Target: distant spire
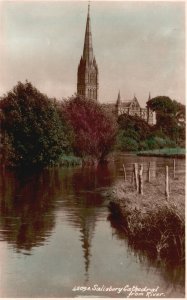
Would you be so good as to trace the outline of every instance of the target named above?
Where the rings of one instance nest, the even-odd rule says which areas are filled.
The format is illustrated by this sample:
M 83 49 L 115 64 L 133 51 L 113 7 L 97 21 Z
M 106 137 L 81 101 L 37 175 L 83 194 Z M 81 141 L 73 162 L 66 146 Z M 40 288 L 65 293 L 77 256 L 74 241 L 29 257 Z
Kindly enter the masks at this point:
M 90 16 L 90 0 L 88 2 L 88 13 Z
M 151 100 L 151 95 L 149 91 L 149 94 L 148 101 Z
M 136 99 L 136 96 L 134 92 L 134 99 Z
M 88 10 L 87 19 L 85 35 L 84 45 L 83 54 L 83 59 L 87 62 L 92 62 L 93 58 L 93 54 L 92 39 L 90 19 L 90 0 L 88 3 Z
M 121 102 L 120 89 L 119 91 L 116 104 L 119 105 Z

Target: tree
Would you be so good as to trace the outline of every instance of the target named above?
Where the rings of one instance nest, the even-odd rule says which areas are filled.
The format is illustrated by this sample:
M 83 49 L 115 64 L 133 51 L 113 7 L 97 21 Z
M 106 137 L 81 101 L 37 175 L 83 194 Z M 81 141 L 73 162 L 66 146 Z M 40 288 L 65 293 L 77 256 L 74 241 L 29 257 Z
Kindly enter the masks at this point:
M 146 121 L 141 118 L 137 116 L 132 116 L 125 114 L 118 116 L 118 122 L 120 130 L 122 130 L 124 131 L 126 136 L 133 138 L 138 142 L 145 139 L 148 135 L 150 132 L 150 126 Z
M 102 160 L 109 152 L 113 144 L 115 139 L 116 129 L 116 123 L 113 117 L 104 110 L 101 105 L 94 101 L 80 97 L 81 96 L 76 96 L 64 101 L 62 108 L 62 114 L 65 115 L 67 121 L 73 129 L 74 133 L 74 137 L 73 148 L 76 154 L 83 158 L 87 156 L 91 156 L 95 160 Z
M 180 103 L 165 96 L 159 96 L 152 99 L 147 102 L 147 106 L 151 109 L 156 112 L 156 129 L 162 130 L 164 134 L 165 134 L 177 142 L 181 139 L 184 139 L 185 131 L 185 106 Z
M 69 146 L 69 142 L 67 133 L 68 131 L 67 127 L 63 119 L 60 115 L 57 103 L 54 99 L 50 99 L 45 95 L 41 93 L 28 82 L 23 83 L 18 82 L 18 84 L 0 100 L 1 119 L 2 137 L 2 141 L 4 136 L 8 136 L 9 143 L 11 144 L 11 150 L 7 164 L 13 166 L 19 166 L 23 167 L 32 166 L 45 166 L 55 162 L 62 153 L 62 152 L 67 150 Z

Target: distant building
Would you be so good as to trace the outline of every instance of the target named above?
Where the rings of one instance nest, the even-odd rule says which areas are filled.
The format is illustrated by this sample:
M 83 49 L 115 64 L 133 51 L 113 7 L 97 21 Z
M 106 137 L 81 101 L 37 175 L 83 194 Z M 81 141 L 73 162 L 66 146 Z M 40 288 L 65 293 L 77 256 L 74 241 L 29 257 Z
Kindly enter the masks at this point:
M 115 112 L 117 116 L 124 114 L 126 114 L 132 116 L 137 116 L 145 120 L 148 124 L 152 125 L 154 122 L 154 112 L 147 107 L 145 108 L 141 108 L 139 103 L 137 99 L 134 94 L 134 98 L 131 100 L 121 101 L 121 100 L 120 91 L 115 105 Z M 152 99 L 151 98 L 150 93 L 149 96 L 148 100 Z
M 136 97 L 134 96 L 135 97 L 131 100 L 126 100 L 122 101 L 121 98 L 120 93 L 119 91 L 116 103 L 110 103 L 102 104 L 103 108 L 107 111 L 116 115 L 116 117 L 121 116 L 119 115 L 126 114 L 132 116 L 136 116 L 141 118 L 145 120 L 148 124 L 152 125 L 155 124 L 155 114 L 153 111 L 146 107 L 147 108 L 141 108 L 139 103 Z M 149 97 L 148 100 L 152 99 L 151 98 L 149 93 Z
M 84 97 L 95 100 L 96 102 L 98 99 L 98 68 L 95 57 L 94 58 L 93 51 L 92 40 L 90 16 L 90 3 L 88 6 L 88 12 L 87 19 L 85 36 L 84 43 L 83 54 L 81 57 L 80 62 L 78 67 L 77 80 L 77 94 Z
M 85 35 L 83 53 L 80 60 L 78 67 L 77 78 L 77 94 L 86 98 L 98 101 L 98 90 L 99 86 L 98 77 L 98 67 L 93 53 L 92 38 L 91 30 L 90 13 L 90 4 L 88 4 L 88 11 L 87 18 Z M 153 117 L 153 113 L 150 109 L 146 108 L 141 108 L 137 99 L 135 96 L 132 100 L 126 101 L 121 101 L 120 93 L 119 92 L 116 104 L 103 104 L 103 106 L 106 110 L 115 113 L 116 117 L 122 114 L 126 114 L 139 117 L 143 119 L 150 124 L 154 124 Z M 150 94 L 148 99 L 150 99 Z

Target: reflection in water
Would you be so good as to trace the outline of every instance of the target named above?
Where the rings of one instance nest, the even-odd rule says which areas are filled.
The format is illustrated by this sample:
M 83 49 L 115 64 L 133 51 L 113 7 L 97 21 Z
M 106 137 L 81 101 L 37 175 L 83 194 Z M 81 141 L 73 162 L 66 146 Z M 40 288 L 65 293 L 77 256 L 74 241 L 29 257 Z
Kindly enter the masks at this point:
M 2 171 L 0 175 L 0 239 L 11 245 L 11 251 L 18 252 L 23 255 L 29 255 L 35 257 L 34 249 L 51 245 L 54 249 L 59 247 L 60 239 L 59 233 L 62 229 L 68 237 L 71 245 L 75 243 L 70 240 L 78 236 L 82 251 L 82 257 L 84 265 L 84 284 L 89 284 L 93 283 L 94 274 L 99 278 L 99 270 L 94 273 L 93 271 L 95 261 L 93 254 L 94 249 L 100 248 L 100 243 L 106 244 L 115 251 L 112 258 L 107 257 L 114 271 L 116 268 L 116 262 L 118 259 L 118 251 L 122 251 L 121 258 L 128 256 L 130 261 L 132 260 L 132 252 L 136 256 L 138 265 L 143 265 L 147 270 L 147 274 L 151 268 L 158 269 L 162 278 L 170 284 L 174 285 L 175 283 L 184 286 L 184 269 L 180 267 L 164 266 L 154 260 L 151 256 L 147 257 L 143 252 L 133 249 L 127 242 L 123 234 L 120 230 L 121 227 L 106 219 L 109 213 L 107 206 L 107 201 L 104 197 L 102 192 L 113 184 L 116 179 L 123 178 L 122 162 L 126 164 L 127 174 L 127 178 L 131 178 L 131 172 L 133 167 L 133 163 L 138 160 L 145 163 L 142 158 L 136 158 L 128 156 L 126 157 L 118 157 L 117 160 L 108 165 L 99 166 L 98 168 L 58 168 L 48 169 L 32 174 L 17 174 L 7 171 Z M 98 237 L 98 226 L 112 236 L 113 231 L 115 239 L 107 239 L 107 233 L 105 241 L 105 234 L 101 242 Z M 157 159 L 153 159 L 152 164 L 153 175 L 158 169 Z M 124 276 L 120 270 L 114 279 L 122 283 Z M 159 168 L 163 168 L 167 160 L 158 159 Z M 66 257 L 62 257 L 61 252 L 59 257 L 53 257 L 54 261 L 63 260 L 65 265 Z M 60 297 L 72 296 L 72 294 L 64 294 L 60 291 L 57 295 Z M 124 241 L 124 244 L 117 246 L 117 240 Z M 72 266 L 72 273 L 77 271 L 77 266 Z M 110 278 L 111 274 L 106 271 L 105 278 Z M 74 233 L 72 238 L 69 234 L 73 228 Z M 100 253 L 101 257 L 107 255 L 107 250 L 106 253 Z M 19 286 L 20 293 L 19 296 L 22 297 L 21 290 L 21 286 Z M 142 274 L 137 274 L 137 278 L 141 278 Z M 178 166 L 182 163 L 184 168 L 184 162 L 179 162 Z M 56 233 L 58 238 L 53 240 Z M 51 277 L 55 276 L 55 270 Z M 70 248 L 70 253 L 74 250 Z M 75 251 L 79 251 L 78 247 Z M 76 264 L 80 263 L 80 259 Z
M 20 174 L 17 176 L 10 172 L 1 172 L 0 179 L 0 189 L 1 203 L 0 201 L 1 217 L 0 221 L 1 229 L 1 240 L 5 239 L 9 243 L 16 247 L 17 251 L 23 250 L 25 254 L 30 254 L 33 247 L 44 245 L 48 237 L 50 236 L 55 225 L 55 210 L 58 210 L 58 206 L 62 207 L 67 214 L 69 222 L 76 228 L 80 228 L 82 246 L 85 263 L 85 272 L 86 280 L 88 280 L 89 268 L 91 253 L 91 241 L 94 234 L 95 223 L 100 214 L 97 209 L 103 201 L 103 199 L 99 192 L 93 192 L 93 189 L 99 188 L 111 184 L 108 167 L 104 167 L 95 169 L 79 169 L 75 170 L 69 169 L 55 169 L 46 170 L 33 174 Z
M 43 245 L 46 238 L 50 235 L 51 231 L 55 224 L 54 211 L 53 213 L 54 207 L 53 197 L 55 193 L 55 182 L 53 176 L 47 172 L 45 173 L 39 173 L 27 178 L 16 178 L 12 173 L 1 174 L 0 178 L 1 186 L 1 200 L 0 204 L 1 208 L 1 217 L 0 221 L 1 227 L 1 234 L 9 243 L 14 245 L 19 250 L 23 249 L 24 250 L 30 251 L 33 246 L 38 246 Z M 49 186 L 53 189 L 48 190 Z
M 62 170 L 55 170 L 60 173 L 58 175 L 64 180 L 61 180 L 61 195 L 63 198 L 63 203 L 60 203 L 67 215 L 69 221 L 75 228 L 79 228 L 81 234 L 80 239 L 83 251 L 84 262 L 85 268 L 85 283 L 89 281 L 89 269 L 91 257 L 91 247 L 92 239 L 94 235 L 95 231 L 95 225 L 100 215 L 100 206 L 105 201 L 99 190 L 104 187 L 109 186 L 112 184 L 111 176 L 109 168 L 106 165 L 101 167 L 95 168 L 90 168 L 80 169 L 74 170 L 68 169 L 65 175 Z

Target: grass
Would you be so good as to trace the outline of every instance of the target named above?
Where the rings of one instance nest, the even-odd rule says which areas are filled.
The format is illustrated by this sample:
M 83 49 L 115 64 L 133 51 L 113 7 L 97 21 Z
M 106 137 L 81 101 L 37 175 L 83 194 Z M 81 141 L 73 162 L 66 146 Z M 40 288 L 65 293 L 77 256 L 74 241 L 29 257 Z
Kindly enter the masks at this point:
M 77 157 L 73 155 L 62 155 L 59 160 L 58 163 L 59 166 L 72 166 L 81 165 L 82 163 L 82 162 L 81 158 Z
M 148 150 L 144 151 L 140 151 L 136 154 L 138 155 L 143 156 L 154 156 L 171 157 L 183 158 L 185 157 L 186 149 L 184 148 L 164 148 L 162 149 Z
M 165 197 L 164 177 L 163 175 L 151 181 L 152 183 L 144 182 L 144 195 L 138 194 L 130 183 L 119 181 L 111 190 L 109 194 L 110 202 L 109 207 L 113 216 L 119 220 L 131 244 L 141 249 L 152 251 L 158 259 L 170 260 L 183 261 L 185 256 L 185 180 L 184 175 L 177 179 L 170 179 L 170 196 L 168 200 Z

